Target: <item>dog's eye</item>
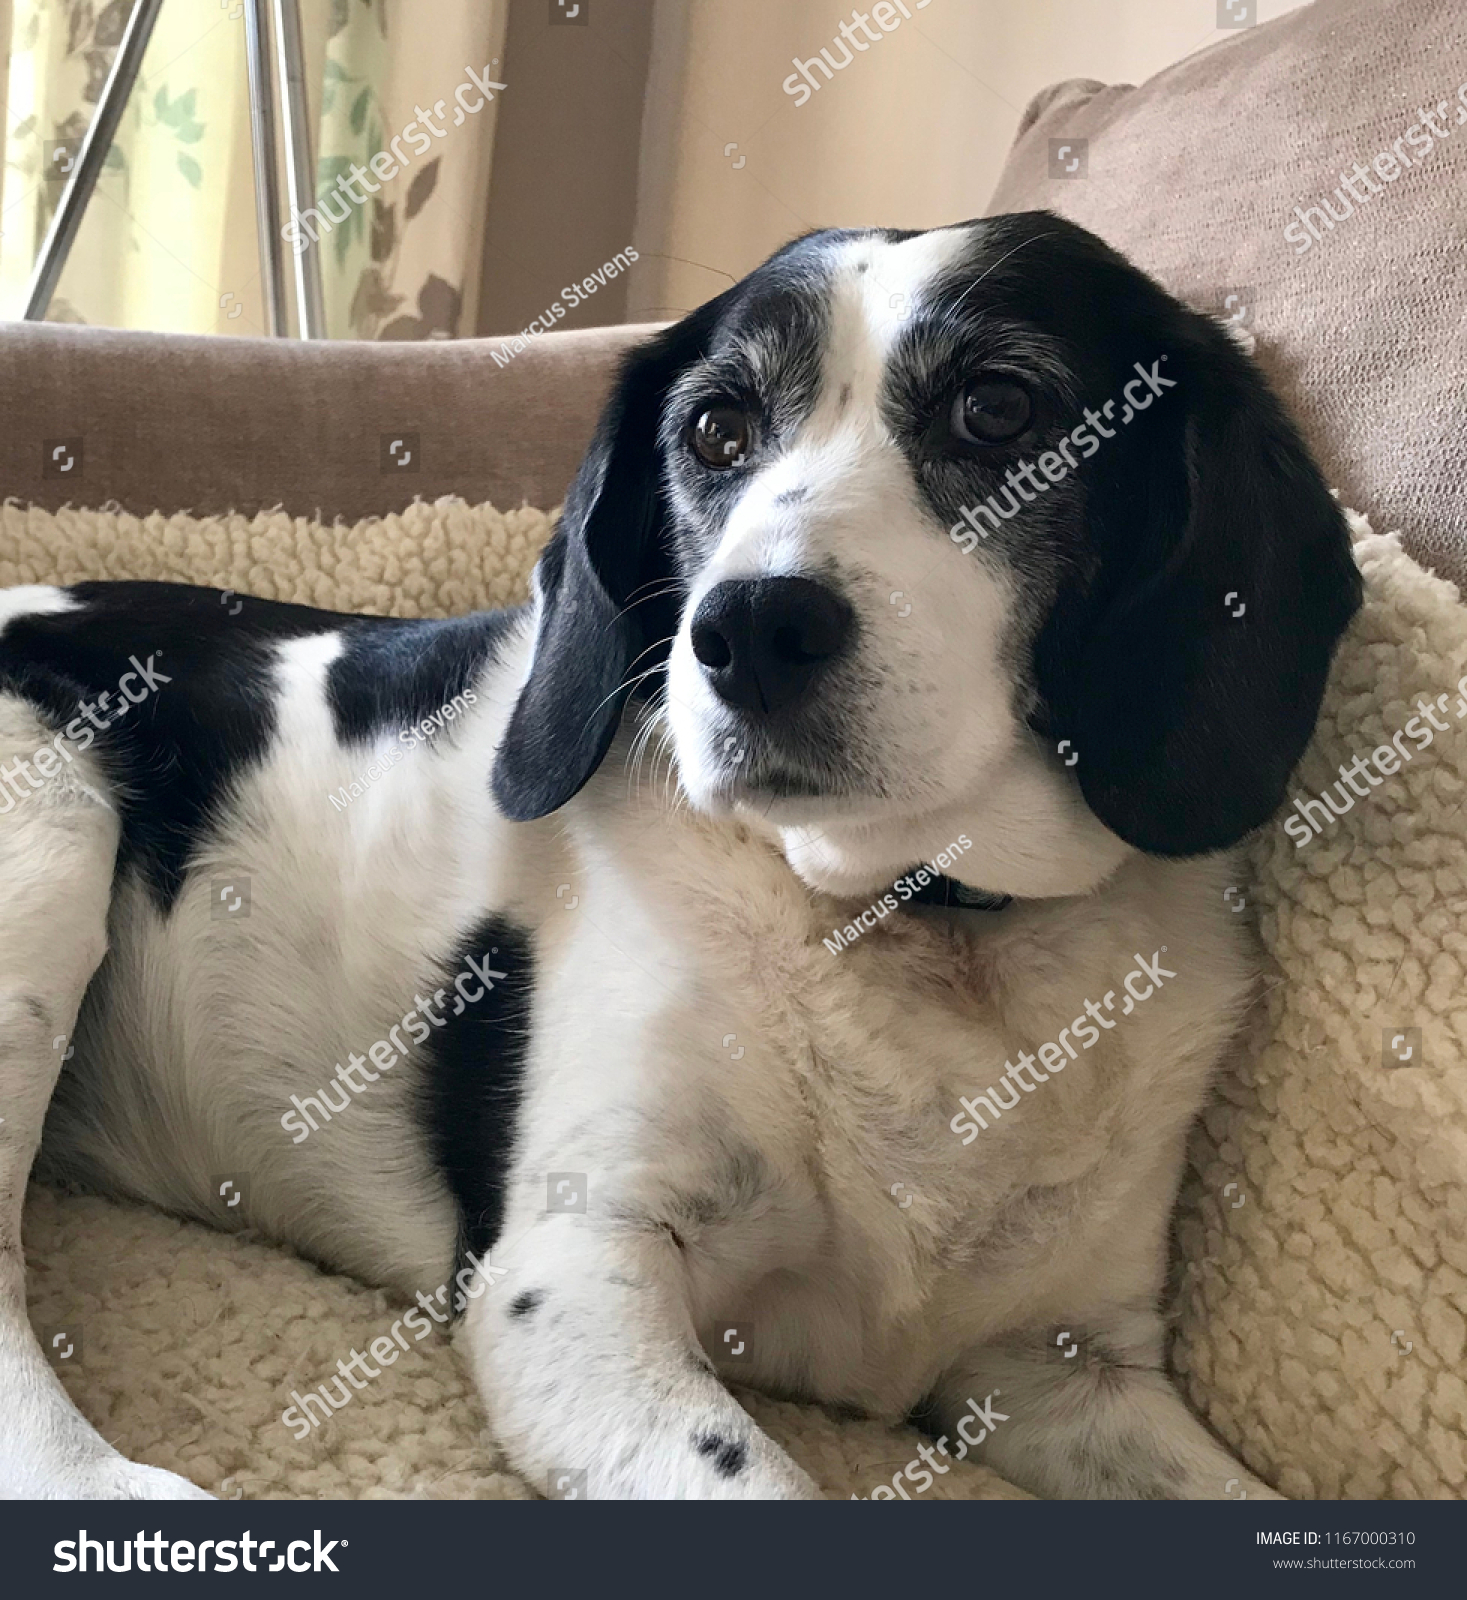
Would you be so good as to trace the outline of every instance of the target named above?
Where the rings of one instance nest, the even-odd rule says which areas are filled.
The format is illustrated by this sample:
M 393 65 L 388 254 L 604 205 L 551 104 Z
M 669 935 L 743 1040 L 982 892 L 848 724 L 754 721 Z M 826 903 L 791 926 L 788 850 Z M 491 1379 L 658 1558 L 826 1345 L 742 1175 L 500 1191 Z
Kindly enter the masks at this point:
M 958 438 L 971 443 L 992 444 L 1007 442 L 1017 437 L 1028 427 L 1033 415 L 1033 406 L 1028 392 L 1017 382 L 1000 377 L 971 382 L 955 397 L 951 414 L 951 430 Z
M 722 469 L 738 464 L 748 453 L 751 434 L 749 415 L 733 405 L 718 405 L 705 410 L 697 419 L 692 430 L 692 442 L 695 453 L 703 463 L 711 468 Z

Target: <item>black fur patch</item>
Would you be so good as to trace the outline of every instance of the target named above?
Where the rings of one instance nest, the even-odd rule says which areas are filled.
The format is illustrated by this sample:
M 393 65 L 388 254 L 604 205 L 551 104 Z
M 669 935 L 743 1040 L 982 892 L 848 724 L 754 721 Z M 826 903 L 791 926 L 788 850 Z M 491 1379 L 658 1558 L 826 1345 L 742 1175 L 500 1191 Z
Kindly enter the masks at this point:
M 264 755 L 275 725 L 268 671 L 272 643 L 330 630 L 346 619 L 314 609 L 221 594 L 218 590 L 152 582 L 87 582 L 64 591 L 82 604 L 72 612 L 18 617 L 8 625 L 0 645 L 0 686 L 28 698 L 57 732 L 73 726 L 72 740 L 98 755 L 112 783 L 123 829 L 117 866 L 139 871 L 161 909 L 170 909 L 182 886 L 189 859 L 232 777 Z M 120 716 L 119 683 L 135 659 L 168 679 Z M 81 714 L 84 702 L 107 727 L 99 730 Z
M 694 1438 L 694 1445 L 700 1455 L 713 1457 L 714 1469 L 725 1478 L 737 1476 L 747 1464 L 748 1452 L 746 1444 L 740 1441 L 732 1441 L 715 1434 L 709 1434 Z
M 509 1304 L 509 1315 L 514 1318 L 524 1318 L 536 1310 L 544 1302 L 544 1291 L 524 1291 Z
M 428 719 L 474 683 L 514 622 L 517 612 L 497 611 L 444 620 L 398 619 L 366 619 L 368 626 L 355 625 L 344 633 L 342 653 L 328 671 L 328 694 L 338 737 L 343 741 L 365 742 L 385 731 L 408 729 Z
M 442 968 L 447 978 L 466 969 L 469 955 L 503 976 L 481 997 L 433 1031 L 422 1047 L 424 1088 L 420 1111 L 435 1161 L 444 1175 L 459 1212 L 458 1266 L 466 1265 L 468 1253 L 481 1259 L 499 1236 L 505 1208 L 505 1189 L 517 1127 L 529 1033 L 529 1008 L 534 982 L 534 958 L 529 932 L 501 918 L 490 916 L 471 928 Z

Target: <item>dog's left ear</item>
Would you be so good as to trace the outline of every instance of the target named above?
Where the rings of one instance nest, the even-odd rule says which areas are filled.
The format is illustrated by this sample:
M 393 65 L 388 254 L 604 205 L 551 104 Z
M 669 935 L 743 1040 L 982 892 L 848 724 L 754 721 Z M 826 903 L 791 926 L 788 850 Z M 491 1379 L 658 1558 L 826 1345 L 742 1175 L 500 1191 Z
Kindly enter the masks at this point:
M 616 731 L 635 676 L 663 660 L 677 617 L 675 600 L 668 593 L 674 574 L 668 542 L 668 516 L 658 448 L 658 430 L 668 389 L 683 369 L 703 355 L 726 294 L 634 349 L 623 364 L 590 446 L 571 486 L 559 524 L 535 569 L 537 628 L 532 665 L 494 763 L 491 788 L 500 810 L 512 820 L 532 820 L 554 811 L 576 794 L 600 764 Z
M 1178 306 L 1167 337 L 1144 361 L 1166 350 L 1171 358 L 1150 368 L 1175 385 L 1154 395 L 1149 410 L 1100 446 L 1089 493 L 1090 528 L 1099 568 L 1061 596 L 1039 643 L 1036 662 L 1051 735 L 1063 735 L 1078 756 L 1075 775 L 1090 809 L 1118 836 L 1144 851 L 1165 856 L 1195 855 L 1230 846 L 1273 815 L 1313 730 L 1335 645 L 1360 605 L 1362 586 L 1344 519 L 1294 427 L 1252 363 L 1216 324 Z

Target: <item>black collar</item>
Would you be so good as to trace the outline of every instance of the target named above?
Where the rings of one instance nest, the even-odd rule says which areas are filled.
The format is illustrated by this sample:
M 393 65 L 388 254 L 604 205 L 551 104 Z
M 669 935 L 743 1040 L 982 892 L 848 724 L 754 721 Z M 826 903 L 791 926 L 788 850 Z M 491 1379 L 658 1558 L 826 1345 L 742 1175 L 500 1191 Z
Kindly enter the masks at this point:
M 1003 910 L 1012 903 L 1013 896 L 972 887 L 946 875 L 934 873 L 930 867 L 917 866 L 898 882 L 909 888 L 908 902 L 960 910 L 995 912 Z M 927 881 L 923 884 L 918 877 L 919 872 L 925 874 Z

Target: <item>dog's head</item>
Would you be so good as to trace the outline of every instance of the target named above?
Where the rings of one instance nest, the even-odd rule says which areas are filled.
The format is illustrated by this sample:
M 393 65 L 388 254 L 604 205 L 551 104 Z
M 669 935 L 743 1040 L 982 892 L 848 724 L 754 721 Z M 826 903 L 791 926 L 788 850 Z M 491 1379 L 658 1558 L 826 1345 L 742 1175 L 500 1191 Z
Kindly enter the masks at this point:
M 518 820 L 546 815 L 574 795 L 602 760 L 635 683 L 662 691 L 682 787 L 697 806 L 752 808 L 780 828 L 791 863 L 813 884 L 846 893 L 877 886 L 968 833 L 963 880 L 1023 896 L 1083 892 L 1103 880 L 1130 848 L 1179 857 L 1226 847 L 1271 816 L 1314 725 L 1332 650 L 1360 601 L 1344 523 L 1296 432 L 1252 364 L 1216 322 L 1189 310 L 1092 235 L 1047 213 L 1026 213 L 921 233 L 824 231 L 791 244 L 739 284 L 635 351 L 625 364 L 538 572 L 534 660 L 493 772 L 498 804 Z

